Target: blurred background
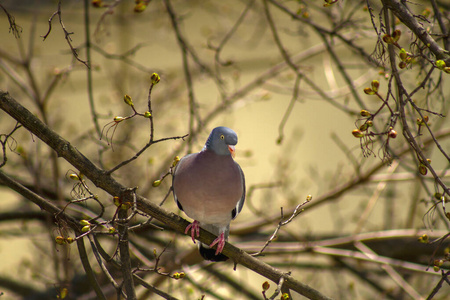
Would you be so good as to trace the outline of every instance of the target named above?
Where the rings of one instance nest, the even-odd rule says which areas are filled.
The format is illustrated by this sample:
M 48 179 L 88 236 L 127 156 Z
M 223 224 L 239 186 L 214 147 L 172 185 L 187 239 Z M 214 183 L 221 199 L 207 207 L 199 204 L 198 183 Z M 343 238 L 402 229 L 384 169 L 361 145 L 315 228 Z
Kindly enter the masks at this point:
M 312 195 L 312 201 L 301 208 L 305 210 L 280 229 L 278 236 L 265 250 L 260 259 L 331 297 L 338 299 L 406 299 L 428 297 L 447 269 L 448 240 L 432 244 L 420 243 L 417 239 L 426 233 L 431 241 L 448 233 L 449 223 L 441 204 L 442 189 L 430 174 L 420 174 L 418 159 L 403 136 L 401 122 L 397 121 L 399 105 L 386 46 L 376 34 L 385 32 L 380 1 L 193 1 L 6 1 L 0 3 L 19 25 L 20 38 L 15 36 L 5 12 L 0 18 L 0 87 L 37 116 L 97 165 L 107 170 L 134 156 L 150 139 L 149 119 L 137 116 L 118 123 L 112 119 L 134 115 L 132 110 L 123 100 L 125 94 L 131 96 L 136 110 L 143 114 L 147 109 L 151 74 L 157 73 L 162 80 L 152 88 L 151 100 L 155 139 L 188 136 L 184 139 L 170 139 L 152 145 L 135 160 L 115 171 L 113 177 L 125 186 L 138 187 L 138 193 L 157 204 L 164 200 L 171 186 L 170 169 L 174 157 L 201 150 L 212 128 L 224 125 L 236 131 L 239 137 L 236 159 L 246 175 L 247 199 L 243 211 L 231 225 L 230 243 L 250 253 L 259 251 L 275 230 L 281 218 L 288 219 L 296 207 Z M 55 236 L 74 236 L 36 206 L 2 184 L 0 188 L 0 291 L 3 299 L 55 299 L 67 287 L 70 299 L 96 299 L 86 280 L 75 245 L 55 244 Z M 130 233 L 133 267 L 150 268 L 155 266 L 155 253 L 162 255 L 158 265 L 164 273 L 186 272 L 186 278 L 178 280 L 153 272 L 142 272 L 146 281 L 179 299 L 263 299 L 262 288 L 265 278 L 240 266 L 234 271 L 232 262 L 212 264 L 201 260 L 189 237 L 144 226 Z M 77 171 L 26 130 L 20 127 L 9 137 L 17 122 L 2 111 L 0 115 L 0 132 L 7 161 L 1 170 L 80 220 L 96 217 L 100 208 L 93 199 L 71 203 L 87 192 L 69 177 Z M 449 150 L 447 118 L 448 102 L 448 74 L 436 69 L 427 77 L 431 63 L 417 53 L 423 48 L 408 28 L 391 16 L 391 23 L 403 32 L 398 44 L 417 56 L 400 71 L 405 89 L 410 93 L 424 81 L 424 88 L 414 94 L 414 101 L 430 117 L 429 126 L 444 152 Z M 416 124 L 417 112 L 408 105 L 407 120 L 441 180 L 447 184 L 449 162 L 432 141 L 430 133 Z M 439 32 L 437 17 L 428 1 L 420 1 L 410 9 L 423 19 L 430 32 Z M 105 209 L 102 220 L 112 220 L 117 208 L 109 195 L 85 180 Z M 363 109 L 373 113 L 380 109 L 373 121 L 372 137 L 356 138 L 351 134 L 369 119 L 359 113 Z M 116 293 L 96 263 L 92 249 L 88 249 L 89 258 L 108 298 L 116 299 Z M 98 235 L 104 248 L 112 256 L 117 245 L 114 236 Z M 176 206 L 170 193 L 162 206 L 187 218 Z M 379 93 L 384 99 L 363 92 L 375 80 L 379 81 Z M 159 297 L 142 287 L 136 287 L 139 299 L 153 299 Z M 441 17 L 447 29 L 449 15 L 444 2 L 432 1 L 441 8 Z M 445 299 L 450 290 L 446 282 L 433 299 Z M 138 224 L 145 222 L 147 217 L 137 216 L 132 222 Z M 108 265 L 114 278 L 120 282 L 120 274 Z M 434 260 L 442 260 L 443 264 L 433 271 Z M 266 295 L 274 294 L 276 284 L 272 283 Z M 162 179 L 161 185 L 153 187 L 152 182 Z M 293 292 L 292 299 L 302 299 Z M 391 128 L 397 132 L 389 137 Z

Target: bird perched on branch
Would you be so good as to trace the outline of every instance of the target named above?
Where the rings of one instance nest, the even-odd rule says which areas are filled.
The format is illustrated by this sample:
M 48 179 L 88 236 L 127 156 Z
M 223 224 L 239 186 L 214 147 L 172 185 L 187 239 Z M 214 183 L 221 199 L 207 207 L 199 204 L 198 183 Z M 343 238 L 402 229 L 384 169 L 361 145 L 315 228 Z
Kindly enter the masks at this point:
M 238 139 L 234 131 L 226 127 L 216 127 L 210 134 L 202 151 L 185 156 L 178 163 L 174 171 L 172 187 L 175 201 L 180 209 L 195 221 L 186 227 L 185 233 L 190 235 L 195 244 L 194 238 L 199 236 L 200 227 L 218 236 L 209 246 L 201 243 L 199 245 L 200 254 L 207 260 L 216 261 L 224 261 L 229 258 L 221 253 L 228 238 L 230 223 L 241 211 L 245 200 L 245 179 L 241 168 L 234 160 L 235 149 Z M 217 244 L 217 250 L 212 249 Z

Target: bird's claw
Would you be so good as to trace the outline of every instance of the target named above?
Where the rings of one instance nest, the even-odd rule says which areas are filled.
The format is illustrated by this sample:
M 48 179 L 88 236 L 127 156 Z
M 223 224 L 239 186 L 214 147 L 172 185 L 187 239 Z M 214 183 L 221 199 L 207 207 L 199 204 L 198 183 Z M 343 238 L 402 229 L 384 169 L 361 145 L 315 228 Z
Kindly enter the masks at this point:
M 199 223 L 197 220 L 193 220 L 195 221 L 193 222 L 187 226 L 185 230 L 185 234 L 188 234 L 189 230 L 191 231 L 191 236 L 192 240 L 194 243 L 195 245 L 195 236 L 199 237 L 200 233 L 200 228 Z
M 215 254 L 216 255 L 217 255 L 222 252 L 225 245 L 225 239 L 223 231 L 209 246 L 211 248 L 217 244 L 217 248 Z

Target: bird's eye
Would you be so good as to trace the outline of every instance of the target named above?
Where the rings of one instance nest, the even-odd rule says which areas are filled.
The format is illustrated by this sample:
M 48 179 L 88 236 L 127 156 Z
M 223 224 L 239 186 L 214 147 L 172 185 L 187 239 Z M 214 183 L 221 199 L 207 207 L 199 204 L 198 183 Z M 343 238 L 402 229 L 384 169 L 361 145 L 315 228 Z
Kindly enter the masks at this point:
M 224 140 L 225 136 L 223 134 L 222 136 L 221 134 L 220 139 Z

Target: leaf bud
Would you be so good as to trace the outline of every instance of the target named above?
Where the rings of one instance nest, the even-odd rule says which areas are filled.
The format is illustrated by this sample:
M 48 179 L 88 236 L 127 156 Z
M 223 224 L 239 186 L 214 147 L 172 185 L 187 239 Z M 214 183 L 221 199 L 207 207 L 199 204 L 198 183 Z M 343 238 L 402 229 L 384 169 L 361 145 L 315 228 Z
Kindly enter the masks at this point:
M 121 205 L 121 201 L 119 197 L 118 196 L 114 196 L 113 199 L 114 204 L 118 207 Z
M 180 274 L 177 272 L 172 275 L 174 279 L 180 279 Z
M 371 114 L 369 111 L 365 110 L 361 110 L 360 113 L 360 115 L 364 117 L 368 117 L 372 115 Z
M 367 127 L 373 127 L 373 121 L 369 120 L 365 123 L 369 126 Z
M 394 31 L 392 35 L 392 38 L 394 42 L 397 42 L 401 36 L 401 31 L 398 29 Z
M 56 296 L 60 299 L 65 299 L 67 297 L 68 293 L 68 289 L 65 287 L 64 287 L 60 289 L 60 291 L 59 295 Z
M 70 244 L 74 242 L 74 238 L 70 237 L 69 237 L 67 238 L 66 239 L 67 243 Z
M 399 66 L 400 69 L 402 69 L 406 68 L 406 64 L 407 66 L 406 62 L 402 61 L 401 61 L 398 66 Z
M 155 180 L 152 184 L 153 187 L 157 187 L 161 184 L 161 180 Z
M 270 287 L 270 285 L 268 281 L 265 281 L 262 285 L 262 287 L 263 291 L 267 291 Z
M 157 73 L 153 73 L 151 76 L 151 80 L 153 85 L 154 85 L 160 82 L 160 77 Z
M 393 44 L 393 42 L 394 42 L 392 37 L 390 35 L 386 34 L 385 34 L 382 38 L 385 43 L 389 44 Z
M 108 233 L 113 234 L 117 231 L 116 230 L 115 227 L 109 227 L 108 229 Z
M 419 173 L 422 175 L 426 175 L 428 170 L 427 170 L 426 166 L 422 163 L 420 163 L 419 166 Z
M 434 194 L 434 196 L 437 200 L 441 200 L 442 196 L 442 194 L 438 192 Z
M 125 118 L 120 116 L 117 116 L 113 118 L 114 122 L 118 123 L 122 122 Z
M 390 129 L 389 133 L 388 134 L 389 137 L 395 139 L 397 137 L 397 133 L 394 129 Z
M 441 267 L 443 264 L 444 263 L 443 260 L 439 259 L 435 259 L 433 263 L 435 266 Z
M 186 275 L 184 272 L 180 272 L 179 275 L 180 278 L 184 278 Z
M 450 74 L 450 67 L 445 67 L 443 70 L 445 73 Z
M 443 70 L 446 66 L 446 65 L 445 61 L 441 60 L 437 60 L 435 64 L 436 64 L 436 66 L 438 69 Z
M 85 225 L 87 226 L 83 226 L 81 230 L 83 233 L 88 232 L 90 230 L 91 226 L 89 225 Z
M 86 226 L 87 225 L 91 225 L 89 221 L 87 220 L 83 220 L 85 219 L 79 221 L 80 225 Z
M 306 197 L 306 201 L 309 202 L 312 200 L 312 195 L 309 195 Z
M 73 180 L 80 180 L 80 178 L 77 174 L 73 173 L 71 173 L 70 175 L 69 173 L 69 178 Z
M 150 118 L 152 116 L 150 112 L 148 111 L 147 110 L 144 114 L 145 119 L 146 118 Z
M 61 245 L 65 244 L 66 240 L 65 241 L 64 237 L 60 236 L 58 236 L 55 238 L 55 242 L 60 245 Z
M 365 123 L 363 124 L 359 127 L 360 132 L 361 131 L 366 131 L 368 128 L 369 127 L 367 123 Z
M 372 88 L 373 91 L 376 92 L 377 92 L 380 84 L 378 80 L 373 80 L 371 84 Z
M 175 156 L 172 164 L 172 167 L 175 167 L 178 163 L 180 161 L 180 157 L 179 156 Z
M 433 269 L 435 272 L 439 272 L 440 271 L 440 267 L 436 266 L 434 266 Z
M 407 57 L 408 57 L 408 55 L 405 49 L 404 48 L 401 48 L 400 52 L 399 50 L 399 56 L 402 61 L 406 61 Z
M 422 12 L 421 14 L 426 18 L 428 18 L 430 16 L 431 12 L 431 10 L 429 8 L 425 8 Z
M 368 94 L 369 95 L 374 95 L 375 93 L 371 88 L 367 87 L 368 88 L 364 88 L 364 93 Z
M 281 297 L 281 300 L 289 300 L 290 298 L 288 293 L 283 293 Z
M 134 8 L 134 12 L 139 13 L 143 12 L 147 7 L 146 3 L 142 2 L 138 3 L 137 3 Z
M 127 210 L 131 208 L 132 204 L 129 202 L 125 202 L 121 204 L 120 209 L 125 210 Z
M 103 1 L 101 0 L 92 0 L 91 3 L 93 7 L 99 8 L 103 7 Z
M 357 138 L 361 138 L 365 135 L 358 129 L 354 129 L 352 132 L 353 136 Z
M 132 100 L 131 96 L 127 95 L 124 95 L 124 101 L 127 105 L 132 106 L 134 106 L 134 104 Z

